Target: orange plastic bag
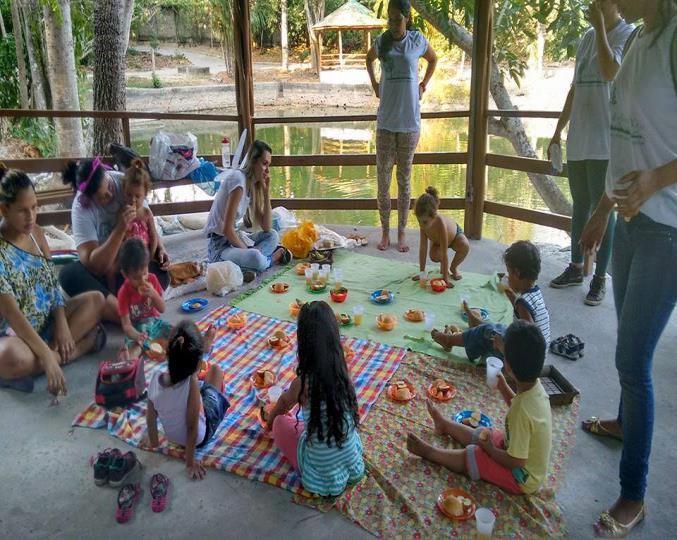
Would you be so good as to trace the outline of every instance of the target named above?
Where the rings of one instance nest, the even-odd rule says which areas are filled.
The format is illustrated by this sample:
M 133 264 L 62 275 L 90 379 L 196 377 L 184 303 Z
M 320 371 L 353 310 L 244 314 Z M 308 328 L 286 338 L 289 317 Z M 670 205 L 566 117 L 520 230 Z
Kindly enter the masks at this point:
M 311 221 L 304 221 L 297 228 L 286 231 L 282 236 L 281 241 L 282 245 L 291 251 L 295 258 L 306 258 L 308 254 L 317 240 L 318 236 L 314 223 Z

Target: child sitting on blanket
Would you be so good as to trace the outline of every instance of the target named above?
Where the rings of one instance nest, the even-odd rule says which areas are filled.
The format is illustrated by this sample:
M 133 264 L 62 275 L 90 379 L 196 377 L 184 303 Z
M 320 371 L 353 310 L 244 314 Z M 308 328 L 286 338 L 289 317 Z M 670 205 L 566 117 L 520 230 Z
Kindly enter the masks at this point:
M 131 357 L 138 356 L 142 348 L 147 348 L 150 341 L 158 339 L 165 340 L 169 335 L 171 324 L 159 318 L 165 309 L 165 303 L 163 297 L 163 290 L 156 276 L 148 271 L 149 259 L 149 253 L 143 242 L 135 237 L 126 241 L 122 246 L 119 254 L 120 268 L 125 280 L 117 293 L 118 305 L 118 310 L 123 330 L 126 336 L 126 346 L 131 347 L 130 352 Z
M 537 247 L 528 241 L 518 241 L 509 246 L 503 256 L 508 274 L 509 286 L 504 291 L 514 308 L 514 317 L 537 325 L 548 344 L 550 339 L 550 325 L 549 316 L 541 290 L 536 284 L 541 266 L 540 254 Z M 441 332 L 436 329 L 432 329 L 431 338 L 449 352 L 453 346 L 463 346 L 469 359 L 471 360 L 490 355 L 503 358 L 503 335 L 506 329 L 506 325 L 495 323 L 486 323 L 464 302 L 463 307 L 468 317 L 469 329 L 464 332 Z
M 201 388 L 197 378 L 204 351 L 209 351 L 216 331 L 212 326 L 203 338 L 194 323 L 187 321 L 182 321 L 171 331 L 168 347 L 168 372 L 156 371 L 149 384 L 146 421 L 147 425 L 147 437 L 141 445 L 153 449 L 159 445 L 157 422 L 158 417 L 162 425 L 166 438 L 174 443 L 185 447 L 185 460 L 188 476 L 192 479 L 203 479 L 206 473 L 204 466 L 195 459 L 195 449 L 205 446 L 214 436 L 230 404 L 222 392 L 224 373 L 217 365 L 212 365 L 206 374 L 204 383 Z
M 505 422 L 505 434 L 496 428 L 472 428 L 445 418 L 429 399 L 426 404 L 433 421 L 435 433 L 450 436 L 465 449 L 440 449 L 432 446 L 410 433 L 407 438 L 407 447 L 410 452 L 423 458 L 441 465 L 455 472 L 468 474 L 473 480 L 481 479 L 496 485 L 511 494 L 529 494 L 538 490 L 546 477 L 551 447 L 551 410 L 548 396 L 539 379 L 544 362 L 546 343 L 538 327 L 525 321 L 516 321 L 507 329 L 505 337 L 505 350 L 506 372 L 516 380 L 517 393 L 513 392 L 501 372 L 498 377 L 498 388 L 509 407 Z
M 275 443 L 296 470 L 300 472 L 302 484 L 307 491 L 322 496 L 336 496 L 342 493 L 346 487 L 359 481 L 364 475 L 364 466 L 362 446 L 358 432 L 359 416 L 355 391 L 345 361 L 336 317 L 328 304 L 320 300 L 303 305 L 298 316 L 298 358 L 297 377 L 271 410 L 267 423 L 272 432 Z M 302 421 L 287 414 L 297 403 L 301 408 Z
M 428 244 L 430 240 L 430 257 L 433 262 L 440 262 L 440 271 L 449 289 L 454 286 L 450 279 L 460 280 L 462 276 L 457 269 L 469 253 L 470 247 L 469 242 L 461 227 L 452 218 L 438 214 L 439 198 L 437 190 L 433 187 L 428 187 L 425 193 L 418 198 L 415 204 L 415 214 L 420 226 L 420 241 L 419 258 L 420 272 L 425 271 L 428 252 Z M 448 251 L 450 247 L 455 253 L 450 266 L 448 259 Z M 412 277 L 415 281 L 419 279 L 419 275 Z

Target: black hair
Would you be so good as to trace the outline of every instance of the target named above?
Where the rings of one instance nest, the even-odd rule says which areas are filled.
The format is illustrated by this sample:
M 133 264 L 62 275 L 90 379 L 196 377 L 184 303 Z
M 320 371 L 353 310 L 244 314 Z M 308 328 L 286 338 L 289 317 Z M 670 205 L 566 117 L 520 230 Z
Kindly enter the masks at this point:
M 407 30 L 412 30 L 411 19 L 411 4 L 410 0 L 390 0 L 388 3 L 388 9 L 393 8 L 397 9 L 402 15 L 408 19 L 407 26 Z M 390 30 L 386 30 L 380 35 L 379 50 L 379 54 L 378 56 L 381 61 L 385 61 L 387 55 L 392 47 L 394 39 Z
M 11 204 L 16 201 L 20 192 L 29 188 L 35 190 L 34 184 L 24 172 L 19 170 L 6 168 L 5 164 L 0 162 L 0 203 Z
M 296 372 L 301 380 L 300 398 L 307 388 L 310 405 L 310 418 L 306 429 L 310 441 L 313 435 L 321 442 L 325 442 L 329 447 L 332 443 L 340 448 L 347 438 L 350 427 L 347 418 L 349 414 L 355 426 L 359 425 L 359 416 L 356 395 L 346 364 L 340 338 L 338 325 L 335 314 L 325 301 L 315 301 L 304 305 L 299 312 L 297 333 L 298 343 L 298 366 Z
M 522 320 L 517 320 L 508 327 L 504 336 L 504 345 L 505 353 L 504 357 L 516 379 L 521 382 L 533 382 L 537 380 L 541 373 L 544 364 L 546 348 L 546 342 L 540 329 L 535 324 Z
M 86 182 L 92 172 L 92 168 L 94 161 L 93 159 L 84 159 L 79 161 L 69 161 L 62 173 L 62 180 L 65 185 L 71 185 L 74 192 L 78 192 L 78 187 L 81 183 Z M 106 171 L 104 167 L 98 166 L 82 191 L 85 196 L 91 199 L 100 187 Z
M 522 240 L 514 243 L 505 250 L 504 257 L 504 263 L 510 268 L 518 271 L 520 279 L 527 279 L 533 281 L 537 281 L 541 268 L 541 260 L 539 250 L 531 241 Z
M 434 216 L 437 212 L 440 202 L 438 190 L 432 186 L 429 186 L 421 196 L 416 200 L 414 209 L 416 217 L 420 217 L 425 215 Z
M 149 263 L 150 256 L 147 248 L 143 242 L 137 238 L 130 238 L 124 242 L 119 252 L 119 262 L 121 271 L 125 274 L 147 267 Z
M 176 325 L 171 331 L 169 336 L 167 356 L 168 364 L 168 369 L 171 383 L 176 384 L 184 380 L 194 374 L 197 370 L 203 355 L 204 349 L 204 342 L 203 337 L 194 323 L 188 320 L 183 320 Z

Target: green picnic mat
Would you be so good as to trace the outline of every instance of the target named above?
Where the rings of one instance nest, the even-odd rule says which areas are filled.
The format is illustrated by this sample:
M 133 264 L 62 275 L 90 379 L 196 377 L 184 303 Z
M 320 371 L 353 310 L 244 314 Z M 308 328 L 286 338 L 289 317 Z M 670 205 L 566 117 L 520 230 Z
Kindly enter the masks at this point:
M 366 339 L 412 350 L 442 358 L 468 361 L 463 348 L 456 348 L 450 353 L 446 353 L 440 346 L 433 342 L 423 322 L 415 323 L 407 321 L 404 317 L 404 312 L 411 308 L 423 309 L 426 313 L 435 313 L 435 327 L 442 329 L 445 324 L 455 324 L 463 328 L 468 328 L 461 316 L 461 298 L 467 297 L 471 307 L 482 307 L 488 310 L 490 321 L 511 324 L 514 310 L 505 295 L 497 291 L 498 279 L 496 275 L 492 276 L 463 272 L 463 279 L 456 282 L 454 288 L 438 293 L 423 289 L 410 278 L 418 272 L 418 265 L 344 251 L 335 253 L 333 267 L 343 269 L 343 286 L 349 290 L 345 303 L 333 303 L 328 292 L 333 282 L 331 278 L 324 293 L 314 294 L 307 291 L 304 277 L 296 275 L 294 266 L 276 276 L 271 282 L 282 281 L 289 284 L 289 291 L 282 294 L 272 293 L 269 288 L 271 280 L 253 292 L 249 291 L 231 303 L 244 310 L 284 320 L 294 321 L 289 312 L 289 305 L 297 298 L 304 301 L 325 300 L 339 313 L 352 314 L 352 308 L 358 304 L 364 306 L 364 320 L 360 326 L 351 325 L 340 327 L 343 335 Z M 390 305 L 376 305 L 370 301 L 369 296 L 375 289 L 390 289 L 396 296 Z M 399 319 L 396 328 L 389 332 L 380 330 L 376 325 L 376 318 L 379 313 L 391 313 Z M 427 268 L 439 270 L 436 264 Z

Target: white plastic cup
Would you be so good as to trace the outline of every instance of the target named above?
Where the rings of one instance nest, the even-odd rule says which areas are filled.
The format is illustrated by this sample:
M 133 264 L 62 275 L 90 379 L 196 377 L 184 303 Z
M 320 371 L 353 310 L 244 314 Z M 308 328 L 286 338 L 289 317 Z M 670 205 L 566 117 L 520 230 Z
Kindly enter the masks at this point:
M 477 540 L 488 540 L 491 538 L 496 518 L 493 512 L 487 508 L 477 508 L 475 514 L 477 532 Z
M 313 269 L 311 268 L 306 268 L 305 271 L 305 275 L 306 283 L 309 284 L 310 284 L 313 279 Z
M 364 307 L 361 305 L 357 305 L 352 308 L 353 317 L 353 321 L 355 325 L 356 326 L 360 326 L 362 324 L 364 313 Z
M 434 326 L 436 317 L 435 313 L 430 313 L 426 312 L 424 318 L 425 329 L 428 331 L 432 330 Z
M 320 269 L 328 274 L 330 274 L 329 273 L 331 269 L 331 265 L 329 264 L 322 264 Z
M 268 394 L 269 402 L 272 404 L 277 403 L 283 392 L 283 388 L 277 385 L 273 385 L 275 386 L 271 386 L 268 390 Z
M 311 263 L 311 276 L 313 280 L 315 280 L 319 279 L 320 265 L 317 263 Z
M 497 388 L 498 380 L 498 375 L 501 371 L 503 367 L 503 362 L 499 359 L 495 357 L 488 357 L 486 361 L 486 382 L 489 387 L 493 389 Z
M 343 270 L 339 268 L 335 268 L 334 271 L 334 283 L 337 288 L 341 287 L 342 286 L 343 274 Z

